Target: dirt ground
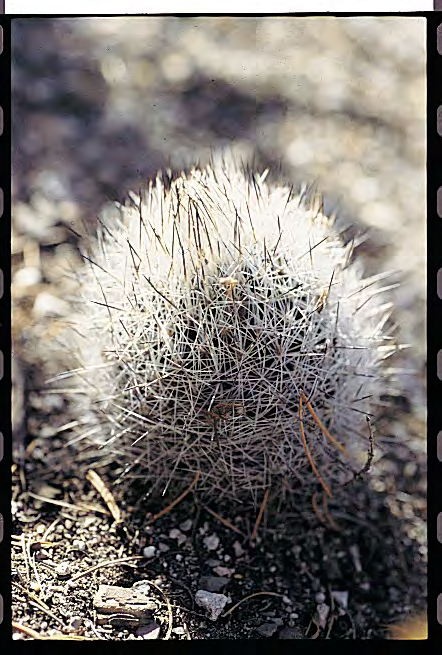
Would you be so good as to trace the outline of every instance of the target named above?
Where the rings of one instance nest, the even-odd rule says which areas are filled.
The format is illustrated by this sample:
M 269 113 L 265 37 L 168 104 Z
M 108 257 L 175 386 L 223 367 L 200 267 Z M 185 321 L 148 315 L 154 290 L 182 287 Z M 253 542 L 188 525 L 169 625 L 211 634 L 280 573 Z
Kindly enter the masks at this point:
M 14 346 L 13 413 L 14 435 L 12 568 L 14 639 L 162 639 L 383 639 L 389 635 L 389 626 L 426 611 L 425 294 L 425 24 L 415 19 L 290 19 L 51 19 L 18 19 L 13 26 L 13 338 Z M 81 235 L 93 234 L 100 209 L 109 201 L 121 200 L 164 166 L 180 169 L 197 160 L 203 163 L 218 146 L 227 146 L 297 183 L 315 180 L 325 195 L 326 208 L 338 207 L 339 220 L 353 232 L 369 227 L 368 240 L 358 251 L 369 273 L 398 268 L 402 285 L 391 292 L 401 342 L 411 346 L 402 352 L 396 392 L 383 416 L 377 417 L 374 428 L 384 443 L 367 480 L 358 481 L 324 511 L 306 512 L 299 503 L 279 514 L 267 506 L 256 537 L 251 539 L 256 519 L 215 501 L 206 506 L 193 488 L 182 501 L 157 517 L 174 499 L 147 499 L 143 488 L 117 482 L 120 464 L 68 444 L 73 411 L 63 393 L 48 393 L 47 380 L 65 369 L 63 354 L 53 347 L 73 289 L 65 270 L 80 265 Z M 128 599 L 104 619 L 96 609 L 99 585 L 119 586 L 148 600 L 143 620 L 135 620 L 133 605 Z M 225 607 L 215 621 L 197 601 L 200 590 L 225 596 Z M 93 467 L 100 477 L 93 485 L 87 471 Z

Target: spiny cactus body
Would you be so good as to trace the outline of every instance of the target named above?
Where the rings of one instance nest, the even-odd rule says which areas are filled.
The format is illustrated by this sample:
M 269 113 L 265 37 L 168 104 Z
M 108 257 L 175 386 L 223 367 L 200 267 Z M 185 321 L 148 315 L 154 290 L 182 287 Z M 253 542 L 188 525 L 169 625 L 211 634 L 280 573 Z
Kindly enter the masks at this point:
M 391 350 L 382 332 L 388 307 L 379 300 L 378 278 L 364 279 L 358 265 L 350 262 L 352 245 L 344 246 L 332 220 L 324 216 L 318 203 L 309 203 L 285 186 L 266 184 L 266 175 L 255 175 L 232 163 L 221 162 L 174 179 L 161 175 L 141 197 L 131 195 L 131 202 L 103 216 L 101 233 L 80 276 L 81 294 L 76 345 L 79 367 L 75 372 L 75 398 L 81 398 L 81 435 L 103 445 L 125 468 L 127 475 L 143 476 L 152 491 L 163 493 L 172 480 L 186 486 L 198 475 L 198 493 L 216 499 L 225 496 L 247 504 L 259 505 L 266 489 L 279 496 L 298 491 L 310 497 L 317 487 L 331 496 L 334 486 L 346 482 L 363 463 L 370 444 L 365 415 L 374 413 L 383 389 L 381 361 Z

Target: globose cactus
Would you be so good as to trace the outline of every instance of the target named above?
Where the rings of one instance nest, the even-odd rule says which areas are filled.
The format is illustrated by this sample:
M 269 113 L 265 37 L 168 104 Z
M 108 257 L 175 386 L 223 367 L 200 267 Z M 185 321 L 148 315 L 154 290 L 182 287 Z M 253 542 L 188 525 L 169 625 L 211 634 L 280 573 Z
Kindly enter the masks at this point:
M 384 328 L 389 313 L 378 283 L 385 275 L 364 279 L 359 263 L 352 261 L 353 244 L 344 244 L 333 220 L 324 215 L 321 205 L 285 186 L 266 184 L 266 174 L 257 174 L 232 162 L 221 161 L 180 176 L 160 175 L 141 196 L 131 195 L 128 204 L 104 212 L 98 237 L 79 276 L 81 298 L 69 342 L 78 360 L 71 392 L 80 406 L 79 436 L 102 446 L 108 454 L 122 464 L 126 475 L 144 479 L 150 492 L 162 494 L 173 482 L 185 489 L 195 478 L 199 495 L 217 500 L 223 497 L 257 507 L 267 491 L 281 499 L 295 493 L 310 497 L 317 490 L 329 496 L 363 466 L 371 444 L 365 416 L 375 414 L 389 374 L 382 363 L 393 349 Z

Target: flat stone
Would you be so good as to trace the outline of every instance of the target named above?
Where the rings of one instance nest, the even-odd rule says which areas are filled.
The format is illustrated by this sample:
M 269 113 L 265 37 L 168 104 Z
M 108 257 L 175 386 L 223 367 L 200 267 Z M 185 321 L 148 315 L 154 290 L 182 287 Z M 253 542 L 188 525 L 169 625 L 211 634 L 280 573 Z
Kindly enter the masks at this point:
M 261 635 L 265 637 L 271 637 L 278 630 L 278 626 L 274 623 L 266 622 L 256 628 L 256 631 Z
M 98 624 L 108 623 L 110 615 L 122 615 L 121 620 L 117 617 L 111 621 L 113 625 L 140 625 L 145 624 L 150 619 L 151 611 L 156 608 L 156 603 L 143 594 L 134 589 L 108 585 L 100 585 L 97 593 L 94 598 L 94 608 L 97 612 Z

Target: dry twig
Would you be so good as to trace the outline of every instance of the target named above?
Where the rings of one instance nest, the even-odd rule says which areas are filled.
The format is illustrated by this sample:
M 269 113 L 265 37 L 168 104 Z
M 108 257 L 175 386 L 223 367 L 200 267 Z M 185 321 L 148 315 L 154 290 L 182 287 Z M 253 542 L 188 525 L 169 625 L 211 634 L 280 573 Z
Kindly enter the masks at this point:
M 231 523 L 231 522 L 224 518 L 219 515 L 219 514 L 212 510 L 208 507 L 203 505 L 203 509 L 205 509 L 205 510 L 216 518 L 227 527 L 240 535 L 244 537 L 246 537 L 246 535 L 238 528 Z
M 269 489 L 266 489 L 263 500 L 252 532 L 250 539 L 252 541 L 255 539 L 258 531 L 259 526 L 261 522 L 262 518 L 268 498 L 269 493 Z
M 223 618 L 229 615 L 240 605 L 244 602 L 254 597 L 262 595 L 269 595 L 283 598 L 283 595 L 275 592 L 266 591 L 262 591 L 260 592 L 256 592 L 240 600 L 227 611 L 223 614 L 222 613 L 222 618 Z
M 112 516 L 117 524 L 121 524 L 123 520 L 122 517 L 121 512 L 115 501 L 114 497 L 101 478 L 94 470 L 90 469 L 86 474 L 87 479 L 94 487 L 100 494 L 107 505 Z
M 189 487 L 173 501 L 169 505 L 154 516 L 150 518 L 149 523 L 153 522 L 163 515 L 167 513 L 175 506 L 184 499 L 196 484 L 200 476 L 200 471 L 198 471 L 193 481 Z

